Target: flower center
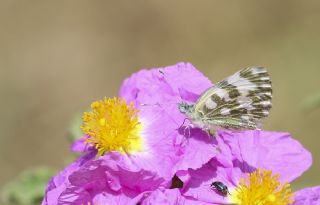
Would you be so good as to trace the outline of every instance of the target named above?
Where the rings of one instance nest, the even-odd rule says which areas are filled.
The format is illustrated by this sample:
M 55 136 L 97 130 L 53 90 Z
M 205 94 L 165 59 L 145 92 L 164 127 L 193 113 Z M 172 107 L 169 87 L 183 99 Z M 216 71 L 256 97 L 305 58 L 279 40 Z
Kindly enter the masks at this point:
M 279 175 L 272 175 L 272 172 L 268 170 L 263 170 L 263 172 L 259 169 L 249 174 L 247 180 L 244 178 L 242 178 L 238 186 L 231 194 L 231 198 L 232 202 L 239 204 L 246 205 L 284 205 L 291 204 L 294 202 L 293 198 L 293 194 L 290 188 L 290 184 L 285 183 L 280 186 Z
M 92 112 L 85 112 L 83 115 L 83 123 L 81 127 L 83 133 L 87 135 L 88 137 L 85 143 L 95 147 L 98 151 L 98 155 L 102 155 L 110 151 L 118 151 L 122 153 L 130 153 L 142 150 L 142 140 L 140 136 L 140 132 L 142 128 L 142 126 L 138 119 L 138 110 L 134 109 L 133 103 L 128 104 L 121 98 L 105 98 L 102 100 L 93 102 L 91 105 Z

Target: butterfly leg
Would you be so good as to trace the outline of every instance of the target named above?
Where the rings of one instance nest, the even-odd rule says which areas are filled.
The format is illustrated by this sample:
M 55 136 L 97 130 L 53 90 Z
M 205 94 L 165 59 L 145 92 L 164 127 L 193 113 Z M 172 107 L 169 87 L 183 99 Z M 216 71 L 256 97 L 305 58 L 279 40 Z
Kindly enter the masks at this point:
M 210 137 L 215 137 L 216 131 L 214 128 L 205 128 L 201 129 L 205 132 L 206 132 L 207 136 Z
M 188 120 L 188 118 L 187 118 L 186 117 L 183 121 L 183 122 L 179 128 L 179 129 L 183 127 L 187 119 Z
M 184 127 L 184 137 L 185 135 L 188 139 L 191 135 L 191 129 L 195 127 L 191 124 L 188 124 L 188 125 Z M 188 133 L 188 135 L 186 135 L 186 134 L 186 129 Z
M 191 124 L 186 125 L 188 126 L 184 126 L 183 131 L 183 139 L 181 141 L 180 145 L 182 145 L 188 142 L 188 140 L 191 135 L 191 129 L 195 127 Z
M 181 146 L 185 144 L 187 141 L 188 143 L 188 137 L 189 139 L 190 133 L 188 127 L 184 127 L 183 129 L 183 133 L 180 134 L 182 134 L 181 138 L 182 137 L 180 142 L 179 145 Z M 188 130 L 188 136 L 186 136 L 186 130 Z
M 208 129 L 210 128 L 206 129 L 203 130 L 207 133 L 208 137 L 209 137 L 214 139 L 215 138 L 216 130 L 217 129 L 212 128 Z M 215 148 L 218 153 L 222 153 L 222 152 L 219 146 L 213 144 L 212 146 Z
M 186 118 L 183 120 L 183 122 L 179 128 L 180 129 L 184 128 L 183 129 L 183 133 L 184 137 L 186 134 L 186 130 L 188 130 L 188 137 L 190 137 L 191 133 L 190 129 L 193 128 L 193 125 L 189 123 L 187 126 L 184 126 L 184 125 L 187 119 L 188 120 L 190 119 Z

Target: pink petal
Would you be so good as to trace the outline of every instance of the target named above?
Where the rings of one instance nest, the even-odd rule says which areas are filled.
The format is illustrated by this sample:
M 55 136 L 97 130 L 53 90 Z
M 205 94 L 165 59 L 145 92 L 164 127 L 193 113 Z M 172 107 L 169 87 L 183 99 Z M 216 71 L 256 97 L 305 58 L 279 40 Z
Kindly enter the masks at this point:
M 200 129 L 196 128 L 198 129 L 191 129 L 190 132 L 190 137 L 184 136 L 183 135 L 181 140 L 182 146 L 180 151 L 184 154 L 181 155 L 179 162 L 176 165 L 176 170 L 180 170 L 197 169 L 208 162 L 211 158 L 215 157 L 219 151 L 217 148 L 216 144 L 217 144 L 215 139 L 211 136 L 210 136 L 205 132 Z
M 174 205 L 179 205 L 184 204 L 186 199 L 183 197 L 178 189 L 159 189 L 147 195 L 146 199 L 143 201 L 141 205 L 156 205 L 154 204 L 161 205 L 169 205 L 167 204 Z
M 133 74 L 130 78 L 126 79 L 121 87 L 120 92 L 120 96 L 123 96 L 126 100 L 134 102 L 139 105 L 143 103 L 151 105 L 156 103 L 165 104 L 169 101 L 174 100 L 173 98 L 179 98 L 181 102 L 181 100 L 195 100 L 193 95 L 198 95 L 208 88 L 212 86 L 211 82 L 201 73 L 197 70 L 189 63 L 178 63 L 178 64 L 161 68 L 157 68 L 150 70 L 142 70 L 137 73 Z M 186 94 L 190 92 L 190 95 Z
M 142 205 L 208 205 L 210 204 L 206 203 L 196 200 L 182 196 L 179 190 L 180 189 L 163 189 L 159 188 L 159 189 L 150 193 L 144 193 L 145 198 L 141 204 Z
M 254 130 L 252 131 L 241 131 L 239 132 L 223 131 L 218 132 L 218 135 L 222 137 L 224 141 L 230 148 L 231 153 L 234 157 L 233 161 L 234 165 L 239 167 L 244 172 L 251 172 L 255 169 L 259 168 L 263 168 L 271 170 L 275 173 L 280 174 L 280 179 L 289 182 L 297 178 L 312 165 L 312 158 L 310 152 L 305 149 L 299 142 L 291 137 L 289 133 L 265 131 Z
M 90 150 L 91 147 L 87 144 L 85 144 L 85 142 L 88 137 L 89 136 L 85 135 L 84 136 L 77 140 L 72 144 L 70 148 L 72 150 L 70 151 L 79 152 L 85 152 L 89 150 Z
M 123 193 L 115 194 L 111 194 L 108 192 L 102 192 L 96 195 L 92 200 L 92 204 L 96 205 L 94 204 L 101 205 L 99 204 L 105 205 L 103 204 L 112 205 L 118 205 L 122 204 L 129 205 L 136 205 L 141 201 L 142 195 L 137 195 L 137 193 L 130 191 L 132 190 L 126 189 L 124 188 L 122 192 Z
M 305 188 L 294 193 L 295 194 L 294 199 L 295 200 L 294 205 L 319 205 L 320 203 L 320 186 L 314 186 L 316 187 Z
M 76 170 L 87 162 L 91 160 L 95 157 L 96 153 L 94 152 L 88 152 L 82 156 L 73 163 L 66 167 L 66 168 L 51 179 L 47 187 L 45 196 L 42 202 L 42 205 L 48 205 L 57 204 L 57 199 L 66 188 L 69 184 L 69 182 L 68 177 Z
M 189 170 L 190 178 L 188 182 L 185 185 L 183 192 L 184 196 L 193 198 L 205 203 L 209 203 L 228 204 L 227 197 L 228 196 L 224 196 L 210 186 L 212 182 L 219 181 L 224 184 L 228 187 L 229 191 L 233 189 L 237 184 L 243 173 L 242 173 L 240 169 L 236 168 L 228 168 L 222 167 L 220 163 L 215 159 L 214 159 L 199 169 L 195 170 Z

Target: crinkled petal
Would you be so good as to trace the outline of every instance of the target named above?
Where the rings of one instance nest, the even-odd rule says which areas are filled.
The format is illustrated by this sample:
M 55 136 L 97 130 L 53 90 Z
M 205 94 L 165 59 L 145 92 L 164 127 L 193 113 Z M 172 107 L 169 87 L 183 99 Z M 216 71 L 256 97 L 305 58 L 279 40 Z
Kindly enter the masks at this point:
M 198 128 L 190 129 L 190 136 L 180 136 L 181 138 L 179 142 L 181 145 L 181 151 L 184 155 L 181 155 L 180 159 L 176 166 L 176 170 L 180 170 L 197 169 L 208 162 L 212 158 L 218 154 L 219 152 L 216 141 L 212 136 L 210 136 L 205 132 Z M 179 132 L 184 132 L 183 130 Z M 177 141 L 176 143 L 178 143 L 178 139 Z M 184 131 L 187 132 L 189 131 Z
M 145 198 L 142 202 L 141 205 L 203 205 L 210 204 L 182 196 L 179 189 L 161 189 L 161 188 L 149 193 L 143 193 L 143 194 Z
M 153 204 L 162 205 L 169 205 L 167 204 L 174 205 L 180 205 L 185 203 L 185 199 L 181 194 L 179 190 L 180 189 L 159 189 L 147 195 L 147 198 L 140 204 L 143 205 L 155 205 Z
M 63 184 L 50 190 L 46 190 L 44 200 L 43 198 L 42 205 L 57 205 L 58 203 L 58 199 L 62 192 L 67 188 L 66 184 Z
M 127 102 L 133 102 L 138 108 L 142 106 L 158 106 L 175 119 L 176 123 L 181 126 L 186 116 L 179 111 L 178 107 L 178 103 L 185 101 L 194 102 L 202 92 L 212 86 L 212 83 L 201 73 L 189 63 L 179 63 L 174 65 L 161 68 L 157 68 L 149 70 L 142 70 L 134 74 L 123 82 L 120 91 L 120 96 L 124 97 Z
M 197 94 L 199 95 L 208 88 L 212 86 L 212 85 L 211 81 L 200 72 L 196 69 L 195 69 L 193 65 L 189 63 L 178 63 L 178 64 L 166 67 L 162 69 L 163 74 L 162 75 L 165 80 L 170 86 L 175 93 L 178 94 L 181 99 L 187 101 L 191 101 L 191 102 L 195 101 L 193 94 Z M 191 95 L 189 94 L 194 93 Z
M 118 177 L 121 185 L 134 190 L 140 191 L 140 192 L 148 190 L 153 190 L 165 183 L 167 182 L 155 172 L 148 171 L 144 167 L 138 166 L 135 162 L 128 158 L 116 152 L 111 152 L 110 154 L 103 156 L 103 165 L 109 168 L 109 173 L 113 175 Z
M 128 155 L 132 161 L 140 167 L 142 167 L 147 170 L 158 173 L 156 174 L 162 177 L 169 181 L 170 181 L 174 174 L 173 166 L 178 162 L 179 157 L 176 153 L 176 148 L 174 145 L 174 140 L 177 135 L 175 131 L 176 125 L 169 115 L 165 113 L 163 113 L 161 108 L 157 107 L 145 107 L 140 110 L 139 116 L 142 126 L 142 130 L 141 135 L 143 142 L 142 150 L 138 152 Z
M 129 78 L 125 80 L 120 90 L 120 96 L 123 96 L 126 100 L 134 102 L 138 105 L 143 104 L 148 104 L 150 105 L 158 103 L 163 104 L 173 101 L 181 100 L 194 101 L 196 100 L 195 95 L 200 95 L 203 91 L 212 86 L 212 83 L 204 75 L 194 68 L 192 64 L 188 63 L 180 63 L 162 68 L 158 68 L 149 70 L 142 70 L 134 74 Z
M 165 180 L 159 177 L 154 173 L 145 170 L 141 167 L 139 167 L 129 158 L 117 152 L 109 152 L 109 153 L 96 159 L 92 158 L 97 153 L 91 153 L 91 158 L 86 154 L 74 163 L 69 166 L 52 179 L 47 188 L 46 196 L 43 201 L 42 205 L 67 204 L 86 204 L 95 202 L 95 197 L 102 194 L 107 197 L 107 204 L 117 204 L 117 202 L 125 200 L 129 201 L 134 199 L 142 192 L 155 190 L 165 182 Z
M 189 170 L 190 178 L 185 184 L 183 191 L 184 196 L 198 200 L 202 202 L 209 203 L 228 204 L 227 197 L 222 195 L 216 190 L 211 187 L 211 184 L 216 181 L 219 181 L 223 183 L 228 187 L 229 191 L 233 189 L 237 184 L 242 175 L 243 174 L 239 168 L 226 168 L 221 165 L 216 159 L 212 159 L 211 161 L 199 169 L 195 170 Z
M 320 186 L 314 186 L 316 187 L 305 188 L 294 193 L 294 205 L 319 205 L 320 203 Z
M 103 204 L 112 205 L 118 205 L 122 204 L 127 205 L 136 205 L 140 202 L 143 195 L 139 194 L 138 196 L 137 193 L 129 189 L 123 188 L 122 192 L 120 193 L 114 193 L 110 194 L 110 192 L 103 192 L 96 195 L 92 200 L 92 204 L 95 205 L 95 204 L 100 205 L 105 205 Z
M 160 107 L 155 106 L 141 108 L 139 115 L 142 124 L 143 130 L 141 134 L 144 140 L 144 146 L 143 151 L 130 155 L 130 158 L 137 164 L 147 170 L 158 172 L 158 175 L 164 178 L 168 181 L 173 177 L 176 171 L 181 170 L 186 170 L 190 168 L 195 169 L 199 168 L 218 153 L 213 144 L 214 139 L 204 132 L 199 129 L 191 129 L 189 138 L 187 135 L 182 135 L 178 125 L 169 113 Z
M 238 132 L 226 131 L 219 131 L 218 134 L 228 146 L 233 156 L 233 166 L 239 167 L 244 172 L 251 172 L 258 168 L 264 168 L 270 170 L 274 173 L 280 174 L 280 179 L 289 182 L 297 178 L 312 165 L 312 157 L 309 151 L 308 151 L 296 140 L 291 137 L 289 133 L 254 130 L 251 131 L 242 131 Z M 226 148 L 222 152 L 228 152 Z
M 127 188 L 126 193 L 132 193 L 131 198 L 135 197 L 141 192 L 149 190 L 153 190 L 159 187 L 165 180 L 161 178 L 156 175 L 156 174 L 149 171 L 143 170 L 145 168 L 139 167 L 128 158 L 116 152 L 111 152 L 95 160 L 87 163 L 82 167 L 69 176 L 70 185 L 84 189 L 91 194 L 89 196 L 94 196 L 103 191 L 110 190 L 110 193 L 118 193 L 115 195 L 123 194 L 123 188 Z
M 225 184 L 228 188 L 230 192 L 236 187 L 242 177 L 251 172 L 259 168 L 264 168 L 270 170 L 274 173 L 280 174 L 280 180 L 291 181 L 303 173 L 311 164 L 311 156 L 309 152 L 303 148 L 301 144 L 291 138 L 289 134 L 285 133 L 258 131 L 240 131 L 238 132 L 221 130 L 217 132 L 217 146 L 221 153 L 201 168 L 196 170 L 189 170 L 189 177 L 184 172 L 181 179 L 186 183 L 182 195 L 189 197 L 208 203 L 228 204 L 228 198 L 219 194 L 216 190 L 211 188 L 210 184 L 215 181 L 219 181 Z
M 86 190 L 87 189 L 81 187 L 69 186 L 64 190 L 58 198 L 58 200 L 57 204 L 60 205 L 73 205 L 82 204 L 86 205 L 90 203 L 92 203 L 90 192 Z
M 111 190 L 107 188 L 105 188 L 105 190 L 98 193 L 94 195 L 92 195 L 91 190 L 87 190 L 83 188 L 79 187 L 70 187 L 64 191 L 59 199 L 58 204 L 61 205 L 77 205 L 81 204 L 86 205 L 91 204 L 95 205 L 96 204 L 101 205 L 99 204 L 117 205 L 121 204 L 130 205 L 137 205 L 138 202 L 141 201 L 142 195 L 141 195 L 136 191 L 125 188 L 126 187 L 122 188 L 121 192 L 114 192 Z
M 85 152 L 91 149 L 93 147 L 88 146 L 90 145 L 85 143 L 85 142 L 89 137 L 86 135 L 84 135 L 84 136 L 79 139 L 78 139 L 72 144 L 70 148 L 72 150 L 70 151 L 79 152 Z
M 73 163 L 68 166 L 62 171 L 60 172 L 49 181 L 46 191 L 45 196 L 42 202 L 42 205 L 52 205 L 57 204 L 57 200 L 60 195 L 66 188 L 69 183 L 68 177 L 76 170 L 78 169 L 86 163 L 94 158 L 96 154 L 96 152 L 92 151 L 94 152 L 89 152 L 85 154 L 78 159 Z

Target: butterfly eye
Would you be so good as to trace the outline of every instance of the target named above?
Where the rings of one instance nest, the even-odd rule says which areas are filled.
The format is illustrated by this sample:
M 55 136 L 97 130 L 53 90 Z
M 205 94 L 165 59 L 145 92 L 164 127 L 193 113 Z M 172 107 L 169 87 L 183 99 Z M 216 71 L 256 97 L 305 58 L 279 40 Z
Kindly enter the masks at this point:
M 187 114 L 192 112 L 193 105 L 190 105 L 184 102 L 181 103 L 180 102 L 178 106 L 180 111 L 180 112 L 184 113 L 188 113 Z

